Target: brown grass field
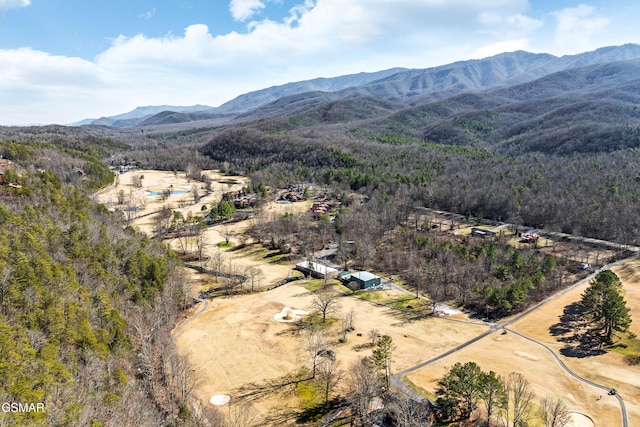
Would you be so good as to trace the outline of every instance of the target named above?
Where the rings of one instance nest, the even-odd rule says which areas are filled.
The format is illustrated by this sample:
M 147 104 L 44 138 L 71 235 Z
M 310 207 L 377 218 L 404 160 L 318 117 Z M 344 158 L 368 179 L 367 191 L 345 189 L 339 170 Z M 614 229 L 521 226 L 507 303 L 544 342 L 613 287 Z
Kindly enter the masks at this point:
M 538 400 L 546 396 L 561 397 L 572 411 L 588 415 L 597 426 L 621 426 L 620 409 L 617 400 L 603 391 L 578 381 L 569 376 L 545 348 L 512 333 L 497 332 L 438 362 L 428 366 L 408 376 L 413 383 L 431 392 L 435 390 L 437 380 L 456 362 L 475 361 L 486 371 L 493 370 L 504 377 L 513 371 L 521 372 L 532 384 Z M 592 382 L 616 389 L 625 401 L 630 426 L 640 425 L 640 367 L 629 365 L 624 355 L 611 351 L 600 355 L 581 358 L 561 356 L 565 364 L 576 374 Z M 550 328 L 559 322 L 565 307 L 580 300 L 581 295 L 588 285 L 586 283 L 552 301 L 508 327 L 547 345 L 557 353 L 566 345 L 550 334 Z M 634 320 L 631 329 L 637 335 L 640 331 L 640 319 L 636 318 L 640 310 L 640 261 L 629 261 L 612 269 L 622 280 L 625 290 L 625 298 Z
M 304 288 L 294 282 L 271 291 L 213 300 L 206 311 L 188 323 L 177 338 L 177 345 L 181 353 L 187 356 L 198 369 L 202 380 L 197 392 L 198 399 L 205 404 L 212 395 L 222 393 L 237 397 L 239 388 L 250 383 L 257 383 L 295 373 L 307 363 L 302 337 L 293 331 L 291 325 L 275 321 L 274 316 L 284 307 L 299 309 L 309 309 L 313 296 Z M 400 371 L 432 357 L 481 333 L 486 327 L 471 323 L 457 322 L 439 318 L 414 321 L 407 320 L 400 312 L 346 295 L 340 299 L 341 312 L 354 311 L 355 331 L 348 334 L 346 343 L 339 343 L 338 325 L 334 324 L 329 330 L 336 357 L 344 369 L 359 358 L 371 354 L 369 331 L 376 329 L 382 334 L 390 335 L 397 346 L 394 356 L 393 370 Z M 266 398 L 256 403 L 256 408 L 265 415 L 288 405 L 296 406 L 297 402 L 295 395 L 288 399 L 278 398 Z
M 179 352 L 192 362 L 200 378 L 195 394 L 203 407 L 214 394 L 230 394 L 232 405 L 247 387 L 296 373 L 307 361 L 302 341 L 289 324 L 278 322 L 273 318 L 282 308 L 309 309 L 313 296 L 304 288 L 294 282 L 271 291 L 213 299 L 203 313 L 188 320 L 175 338 Z M 514 371 L 522 372 L 532 384 L 537 399 L 547 396 L 561 397 L 573 412 L 592 418 L 593 423 L 577 423 L 576 426 L 617 426 L 621 424 L 620 410 L 616 399 L 605 392 L 570 377 L 545 348 L 514 333 L 498 331 L 450 356 L 410 374 L 407 378 L 418 387 L 432 393 L 438 379 L 456 362 L 476 361 L 484 371 L 493 370 L 505 376 Z M 347 343 L 339 343 L 338 322 L 329 328 L 337 358 L 343 370 L 360 357 L 371 354 L 368 333 L 373 328 L 391 336 L 397 347 L 394 353 L 393 371 L 398 372 L 430 359 L 486 331 L 488 326 L 475 324 L 464 317 L 413 319 L 405 313 L 374 303 L 362 299 L 346 295 L 340 299 L 342 313 L 354 310 L 356 331 L 349 333 Z M 640 426 L 640 367 L 630 365 L 623 353 L 610 351 L 600 355 L 580 358 L 561 356 L 565 364 L 577 375 L 599 384 L 616 388 L 625 401 L 631 426 Z M 587 283 L 550 302 L 508 327 L 547 345 L 559 354 L 565 345 L 549 329 L 558 324 L 566 307 L 578 301 Z M 144 170 L 120 175 L 118 184 L 102 191 L 95 197 L 112 208 L 120 189 L 142 195 L 173 185 L 173 189 L 188 190 L 199 183 L 189 182 L 183 174 Z M 225 252 L 225 257 L 236 264 L 259 266 L 264 274 L 263 285 L 269 285 L 287 276 L 292 265 L 285 262 L 270 262 L 258 245 L 248 245 L 244 250 Z M 229 177 L 222 177 L 215 171 L 207 171 L 216 180 L 213 191 L 194 206 L 189 195 L 173 195 L 165 202 L 183 213 L 200 214 L 202 205 L 209 207 L 220 199 L 223 192 L 240 188 L 245 182 L 243 177 L 232 177 L 237 184 L 227 184 Z M 640 261 L 633 261 L 614 267 L 625 288 L 625 298 L 632 314 L 632 331 L 640 336 Z M 262 416 L 299 405 L 296 395 L 267 395 L 250 403 Z M 144 232 L 150 233 L 152 217 L 142 215 L 158 210 L 162 205 L 158 198 L 145 196 L 148 200 L 133 224 Z M 205 253 L 211 254 L 224 239 L 218 225 L 207 229 Z M 309 209 L 309 203 L 273 204 L 267 207 L 269 213 L 302 212 Z M 230 225 L 234 240 L 239 240 L 249 223 L 243 222 Z M 134 190 L 131 178 L 135 174 L 144 174 L 143 188 Z M 212 278 L 192 273 L 192 277 L 204 287 L 210 286 Z M 395 297 L 393 292 L 379 297 L 384 300 Z M 178 203 L 185 203 L 184 208 L 177 208 Z

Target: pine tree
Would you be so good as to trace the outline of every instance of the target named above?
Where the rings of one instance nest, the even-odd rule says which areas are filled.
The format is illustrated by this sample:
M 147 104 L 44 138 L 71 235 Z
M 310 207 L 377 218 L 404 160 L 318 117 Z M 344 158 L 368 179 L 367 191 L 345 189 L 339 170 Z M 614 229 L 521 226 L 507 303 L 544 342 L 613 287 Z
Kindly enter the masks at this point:
M 603 343 L 612 343 L 615 332 L 626 332 L 631 324 L 630 312 L 622 295 L 623 289 L 620 280 L 616 274 L 610 270 L 606 270 L 599 273 L 584 292 L 581 301 L 585 313 L 588 317 L 596 331 L 600 334 Z
M 388 388 L 390 384 L 392 354 L 396 347 L 393 342 L 391 337 L 388 335 L 382 335 L 376 342 L 376 349 L 373 350 L 372 358 L 378 368 L 384 371 L 384 382 Z

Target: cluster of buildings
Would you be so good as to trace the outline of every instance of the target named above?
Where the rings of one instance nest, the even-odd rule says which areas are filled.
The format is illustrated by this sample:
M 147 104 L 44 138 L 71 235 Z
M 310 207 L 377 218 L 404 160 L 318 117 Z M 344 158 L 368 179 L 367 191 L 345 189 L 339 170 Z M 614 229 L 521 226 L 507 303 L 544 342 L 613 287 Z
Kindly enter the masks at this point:
M 137 169 L 138 168 L 134 165 L 121 165 L 117 166 L 113 166 L 109 168 L 112 172 L 116 173 L 123 174 L 131 170 Z
M 361 271 L 350 273 L 347 271 L 340 271 L 332 267 L 323 264 L 319 262 L 307 261 L 303 261 L 295 265 L 295 269 L 306 275 L 319 279 L 338 279 L 343 282 L 346 286 L 353 290 L 367 289 L 381 285 L 382 279 L 378 276 L 372 273 L 365 271 Z
M 236 209 L 242 209 L 254 206 L 257 200 L 256 194 L 250 194 L 244 189 L 240 190 L 227 192 L 222 195 L 222 199 L 227 200 L 233 202 Z
M 310 210 L 310 214 L 314 217 L 316 217 L 322 214 L 327 214 L 330 208 L 329 204 L 322 202 L 317 203 L 319 202 L 313 204 Z
M 303 195 L 299 192 L 295 191 L 286 191 L 280 195 L 279 200 L 284 201 L 291 202 L 295 202 L 302 201 L 305 199 Z

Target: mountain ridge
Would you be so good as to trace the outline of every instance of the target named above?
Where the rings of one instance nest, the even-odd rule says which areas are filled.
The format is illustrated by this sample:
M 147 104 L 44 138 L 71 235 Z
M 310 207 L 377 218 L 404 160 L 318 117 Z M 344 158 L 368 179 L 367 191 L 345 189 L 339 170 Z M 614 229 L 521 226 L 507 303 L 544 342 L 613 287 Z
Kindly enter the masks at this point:
M 462 61 L 424 69 L 393 68 L 373 73 L 361 73 L 329 78 L 319 78 L 280 85 L 243 94 L 217 107 L 198 106 L 184 107 L 161 106 L 157 107 L 140 107 L 128 113 L 92 121 L 91 124 L 119 127 L 152 126 L 213 120 L 217 124 L 251 120 L 273 116 L 299 108 L 338 100 L 365 97 L 374 97 L 404 103 L 407 107 L 450 97 L 465 92 L 474 92 L 526 83 L 553 73 L 591 65 L 640 58 L 640 44 L 626 44 L 619 46 L 611 46 L 575 55 L 556 56 L 546 53 L 533 53 L 522 51 L 503 53 L 487 58 Z M 159 113 L 165 113 L 159 117 L 153 117 Z

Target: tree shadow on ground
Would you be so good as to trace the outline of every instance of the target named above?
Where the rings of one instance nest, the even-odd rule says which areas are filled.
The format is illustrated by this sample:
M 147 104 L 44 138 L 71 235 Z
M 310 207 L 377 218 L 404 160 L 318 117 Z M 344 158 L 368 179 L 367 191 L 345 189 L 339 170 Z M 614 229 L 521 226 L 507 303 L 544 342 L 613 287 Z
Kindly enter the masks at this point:
M 284 395 L 289 395 L 295 393 L 297 384 L 306 380 L 290 374 L 280 377 L 259 383 L 255 382 L 245 384 L 235 389 L 233 395 L 245 401 L 254 401 L 259 400 L 267 396 L 275 394 Z
M 398 321 L 390 325 L 395 326 L 401 327 L 430 317 L 434 317 L 430 308 L 408 308 L 402 309 L 385 306 L 387 310 L 386 309 L 385 313 L 398 320 Z
M 367 343 L 355 345 L 352 348 L 354 351 L 359 352 L 366 350 L 373 349 L 375 346 L 376 345 L 371 342 L 367 342 Z
M 346 402 L 342 399 L 338 398 L 334 398 L 326 404 L 322 404 L 306 409 L 302 409 L 291 407 L 286 407 L 275 410 L 266 416 L 263 421 L 267 425 L 297 425 L 301 424 L 308 425 L 323 418 L 331 418 L 334 422 L 330 425 L 347 425 L 340 416 L 344 411 L 347 406 Z
M 559 352 L 563 355 L 569 357 L 582 358 L 604 354 L 605 350 L 602 347 L 602 341 L 599 332 L 589 327 L 589 322 L 585 317 L 582 305 L 577 301 L 565 307 L 558 323 L 552 325 L 549 329 L 552 336 L 556 337 L 557 341 L 566 344 Z
M 296 420 L 297 424 L 303 424 L 311 422 L 317 421 L 323 418 L 327 415 L 337 410 L 343 409 L 346 405 L 346 403 L 343 399 L 339 398 L 335 398 L 324 404 L 319 404 L 319 405 L 304 409 L 298 416 Z

